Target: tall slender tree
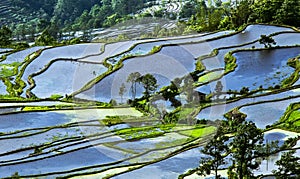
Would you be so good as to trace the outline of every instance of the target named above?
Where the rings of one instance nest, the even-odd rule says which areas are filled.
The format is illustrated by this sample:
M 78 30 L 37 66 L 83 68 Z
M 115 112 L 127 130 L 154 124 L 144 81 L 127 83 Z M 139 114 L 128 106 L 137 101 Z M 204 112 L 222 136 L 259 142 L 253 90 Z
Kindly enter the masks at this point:
M 256 127 L 256 125 L 252 122 L 245 121 L 239 125 L 237 129 L 238 129 L 233 139 L 230 143 L 231 153 L 232 151 L 232 156 L 234 160 L 234 166 L 232 166 L 236 168 L 236 173 L 235 173 L 239 179 L 253 177 L 253 170 L 258 168 L 259 167 L 259 163 L 255 160 L 257 157 L 257 149 L 262 147 L 263 143 L 263 139 L 264 139 L 262 131 Z
M 138 80 L 141 76 L 142 75 L 138 72 L 134 72 L 130 74 L 127 78 L 127 82 L 130 82 L 131 83 L 130 92 L 131 90 L 132 99 L 133 101 L 136 97 L 136 90 L 137 86 L 136 86 L 138 82 Z
M 126 87 L 124 83 L 122 83 L 119 90 L 119 94 L 121 98 L 121 103 L 123 103 L 123 97 L 126 91 Z
M 223 89 L 223 86 L 221 81 L 218 81 L 215 88 L 215 91 L 217 99 L 219 99 L 219 97 Z
M 229 151 L 229 147 L 226 143 L 229 139 L 223 132 L 223 131 L 222 127 L 219 127 L 216 134 L 210 142 L 205 146 L 201 152 L 209 156 L 208 158 L 202 158 L 200 162 L 200 165 L 198 174 L 203 175 L 207 175 L 211 174 L 211 170 L 214 171 L 215 177 L 216 179 L 220 179 L 222 177 L 218 174 L 218 170 L 219 170 L 221 166 L 225 164 L 225 158 Z
M 12 31 L 6 26 L 2 26 L 0 30 L 0 46 L 7 46 L 11 44 Z
M 142 83 L 143 86 L 145 90 L 144 93 L 144 97 L 148 99 L 152 93 L 156 90 L 158 86 L 156 78 L 152 75 L 151 74 L 148 74 L 144 75 L 139 78 L 139 82 Z

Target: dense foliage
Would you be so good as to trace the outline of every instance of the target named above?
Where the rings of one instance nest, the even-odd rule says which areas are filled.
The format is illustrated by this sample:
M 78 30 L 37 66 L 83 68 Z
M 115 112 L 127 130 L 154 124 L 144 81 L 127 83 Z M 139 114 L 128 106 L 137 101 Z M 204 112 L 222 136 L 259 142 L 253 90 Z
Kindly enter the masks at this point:
M 233 0 L 229 1 L 211 0 L 200 0 L 182 1 L 183 5 L 179 13 L 167 12 L 165 4 L 173 1 L 163 1 L 159 2 L 151 0 L 47 0 L 25 0 L 14 0 L 10 1 L 4 0 L 0 5 L 10 8 L 5 16 L 6 11 L 0 12 L 0 25 L 7 25 L 13 32 L 13 36 L 20 40 L 26 40 L 33 41 L 36 37 L 37 32 L 43 32 L 46 28 L 50 35 L 57 39 L 62 39 L 62 32 L 72 32 L 81 30 L 87 33 L 91 29 L 96 28 L 109 27 L 126 20 L 147 17 L 157 17 L 164 18 L 179 19 L 181 23 L 177 25 L 179 29 L 185 26 L 185 30 L 178 30 L 182 33 L 187 33 L 191 31 L 209 31 L 229 29 L 236 29 L 247 23 L 267 23 L 291 25 L 297 27 L 300 20 L 300 2 L 296 0 L 264 0 L 260 1 L 248 0 Z M 158 3 L 162 6 L 151 13 L 148 11 L 142 11 L 142 9 L 155 5 Z
M 34 36 L 37 32 L 41 32 L 47 28 L 50 34 L 56 38 L 58 37 L 57 34 L 63 31 L 80 30 L 84 30 L 94 28 L 107 27 L 113 25 L 123 19 L 126 19 L 129 14 L 133 14 L 147 5 L 150 0 L 14 0 L 10 1 L 6 1 L 0 2 L 0 5 L 9 8 L 10 11 L 6 11 L 0 12 L 1 17 L 0 18 L 0 25 L 7 25 L 12 29 L 14 29 L 14 34 L 19 39 L 26 39 L 26 35 Z M 7 13 L 7 17 L 3 14 L 3 13 Z
M 191 18 L 188 23 L 192 29 L 199 31 L 208 31 L 220 29 L 225 29 L 238 28 L 243 25 L 249 23 L 265 23 L 282 24 L 294 26 L 298 26 L 300 18 L 299 14 L 300 10 L 300 2 L 297 0 L 262 0 L 258 1 L 250 0 L 239 0 L 229 1 L 221 3 L 219 1 L 215 1 L 215 3 L 208 3 L 202 0 L 203 1 L 191 1 L 196 5 L 192 6 L 195 8 L 196 12 Z M 183 16 L 186 16 L 192 12 L 185 9 L 181 12 L 184 12 Z

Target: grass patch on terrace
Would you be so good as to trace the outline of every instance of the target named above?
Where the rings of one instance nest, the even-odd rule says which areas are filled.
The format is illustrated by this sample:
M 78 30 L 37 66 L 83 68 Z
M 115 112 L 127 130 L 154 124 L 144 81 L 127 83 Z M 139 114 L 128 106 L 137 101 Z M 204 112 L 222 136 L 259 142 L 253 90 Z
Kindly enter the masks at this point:
M 284 88 L 290 86 L 296 82 L 297 82 L 299 78 L 300 68 L 300 56 L 297 56 L 299 57 L 293 58 L 288 60 L 287 64 L 291 67 L 295 69 L 294 73 L 289 77 L 282 81 L 281 87 L 282 86 Z
M 154 54 L 158 52 L 162 49 L 162 46 L 154 46 L 151 50 L 149 54 Z
M 113 144 L 115 143 L 104 143 L 103 146 L 116 150 L 131 154 L 137 154 L 139 153 L 132 150 L 119 147 L 115 145 Z
M 223 73 L 223 71 L 214 71 L 212 72 L 211 72 L 199 77 L 198 82 L 198 83 L 202 84 L 203 83 L 207 83 L 211 81 L 216 80 L 222 77 Z
M 184 117 L 189 115 L 196 109 L 193 108 L 183 107 L 185 108 L 181 108 L 181 110 L 179 112 L 180 118 L 181 116 Z
M 185 143 L 189 141 L 189 139 L 183 139 L 185 138 L 181 139 L 166 141 L 160 142 L 156 144 L 155 145 L 156 148 L 162 148 L 166 147 L 177 146 Z
M 68 109 L 72 109 L 76 106 L 72 105 L 57 105 L 53 106 L 27 106 L 23 107 L 22 111 L 28 112 L 33 111 L 46 111 L 55 110 Z
M 100 119 L 100 123 L 104 124 L 102 125 L 111 126 L 121 124 L 125 123 L 124 122 L 121 118 L 120 116 L 106 116 L 106 118 L 101 120 Z
M 288 122 L 291 121 L 292 121 L 292 122 L 300 119 L 300 109 L 296 110 L 298 111 L 294 111 L 292 112 L 287 120 Z
M 138 124 L 140 123 L 141 124 L 149 122 L 153 122 L 158 121 L 156 118 L 152 118 L 139 116 L 123 115 L 125 116 L 106 116 L 106 118 L 104 119 L 99 120 L 100 123 L 107 126 L 111 126 L 121 124 L 127 123 Z
M 199 72 L 203 72 L 206 68 L 203 64 L 201 60 L 197 60 L 196 64 L 195 62 L 196 67 L 195 71 L 201 73 Z
M 282 116 L 277 124 L 274 125 L 278 128 L 291 131 L 296 132 L 300 132 L 300 103 L 292 103 L 287 109 L 284 115 Z
M 129 128 L 123 129 L 116 131 L 116 134 L 129 141 L 132 141 L 147 138 L 152 138 L 164 135 L 166 133 L 171 131 L 171 130 L 175 125 L 176 124 L 172 124 L 168 125 L 163 125 L 151 126 L 143 127 Z
M 22 111 L 46 111 L 54 108 L 55 107 L 43 106 L 27 106 L 23 108 Z
M 30 99 L 27 99 L 22 97 L 7 95 L 1 95 L 0 93 L 0 101 L 8 102 L 13 101 L 13 102 L 18 101 L 30 101 Z
M 230 52 L 226 54 L 224 58 L 225 64 L 225 73 L 228 73 L 234 71 L 237 66 L 236 62 L 236 58 L 233 56 L 232 52 Z
M 54 94 L 50 96 L 49 99 L 54 100 L 58 100 L 62 98 L 63 98 L 63 96 L 58 94 Z
M 213 126 L 200 125 L 195 128 L 190 130 L 183 131 L 177 132 L 180 134 L 193 138 L 198 138 L 206 135 L 213 134 L 216 130 L 217 128 Z
M 0 78 L 4 78 L 14 76 L 18 73 L 18 68 L 21 64 L 22 63 L 15 62 L 11 64 L 0 64 Z
M 61 110 L 79 109 L 99 108 L 99 109 L 104 108 L 109 108 L 112 106 L 105 104 L 107 103 L 100 104 L 102 103 L 96 104 L 98 103 L 83 103 L 77 104 L 74 103 L 70 104 L 60 104 L 49 106 L 26 106 L 22 108 L 22 111 L 26 112 L 35 111 L 44 111 Z M 24 98 L 24 101 L 31 101 L 29 100 Z

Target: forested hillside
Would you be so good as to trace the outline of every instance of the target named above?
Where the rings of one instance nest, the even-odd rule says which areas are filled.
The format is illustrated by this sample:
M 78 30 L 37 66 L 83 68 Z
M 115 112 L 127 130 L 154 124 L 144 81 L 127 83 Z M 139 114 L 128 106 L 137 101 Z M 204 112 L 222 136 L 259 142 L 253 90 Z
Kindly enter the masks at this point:
M 6 25 L 13 29 L 16 35 L 24 36 L 26 34 L 31 34 L 42 31 L 49 26 L 52 31 L 59 31 L 64 29 L 81 30 L 85 28 L 100 28 L 100 27 L 113 25 L 117 20 L 129 14 L 134 13 L 146 6 L 150 0 L 4 0 L 0 2 L 0 26 Z

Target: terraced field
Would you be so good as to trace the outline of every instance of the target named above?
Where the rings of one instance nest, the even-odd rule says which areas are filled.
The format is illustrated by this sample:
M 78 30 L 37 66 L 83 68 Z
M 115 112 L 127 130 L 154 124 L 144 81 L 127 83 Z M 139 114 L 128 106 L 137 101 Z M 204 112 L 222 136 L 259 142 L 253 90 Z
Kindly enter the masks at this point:
M 96 43 L 57 47 L 33 47 L 23 51 L 2 53 L 5 57 L 0 63 L 0 75 L 1 79 L 0 90 L 0 177 L 20 176 L 24 178 L 52 178 L 56 177 L 73 178 L 176 178 L 183 174 L 185 178 L 200 178 L 195 172 L 185 172 L 198 167 L 200 159 L 204 156 L 200 151 L 216 132 L 218 119 L 222 120 L 224 114 L 236 108 L 247 115 L 247 120 L 252 121 L 265 132 L 265 140 L 270 141 L 278 140 L 280 145 L 290 137 L 300 136 L 299 110 L 300 32 L 296 28 L 257 24 L 248 26 L 238 32 L 226 31 L 169 38 L 136 40 L 106 44 Z M 175 124 L 162 124 L 161 118 L 156 115 L 148 115 L 130 107 L 124 101 L 131 98 L 130 85 L 126 78 L 133 72 L 138 72 L 142 75 L 151 74 L 157 79 L 158 86 L 157 94 L 177 78 L 190 77 L 192 90 L 210 101 L 190 104 L 186 92 L 182 91 L 176 97 L 182 104 L 180 121 Z M 267 159 L 263 159 L 259 169 L 254 171 L 254 175 L 268 175 L 276 168 L 275 163 L 281 154 L 277 154 Z M 268 49 L 259 42 L 260 35 L 270 35 L 277 43 Z M 162 98 L 156 101 L 153 96 L 153 105 L 160 106 L 160 110 L 174 110 L 170 103 Z M 216 81 L 221 81 L 223 88 L 219 97 L 215 93 Z M 187 118 L 205 119 L 211 121 L 205 124 L 196 124 L 198 121 L 190 122 Z M 143 96 L 143 85 L 137 84 L 137 97 Z M 120 87 L 125 84 L 125 94 L 120 95 Z M 293 147 L 299 156 L 299 141 Z M 183 82 L 177 85 L 180 90 L 187 85 Z M 221 171 L 223 177 L 227 177 L 226 170 Z
M 153 14 L 157 11 L 162 10 L 162 9 L 167 12 L 178 13 L 181 11 L 182 7 L 187 1 L 176 0 L 172 0 L 167 2 L 157 1 L 154 3 L 157 5 L 154 5 L 148 8 L 141 10 L 142 13 L 148 13 Z

